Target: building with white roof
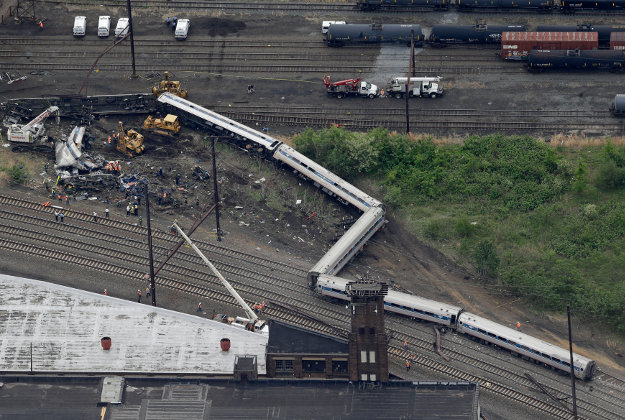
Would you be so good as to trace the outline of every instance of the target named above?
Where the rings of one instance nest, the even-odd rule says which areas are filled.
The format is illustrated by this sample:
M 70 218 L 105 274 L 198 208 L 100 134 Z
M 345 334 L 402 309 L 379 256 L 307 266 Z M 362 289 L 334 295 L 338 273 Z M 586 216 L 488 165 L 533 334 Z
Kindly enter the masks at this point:
M 266 351 L 268 336 L 199 317 L 45 282 L 0 274 L 0 371 L 6 372 L 71 373 L 165 374 L 234 375 L 235 356 L 250 356 L 256 358 L 258 375 L 266 374 Z M 231 348 L 223 352 L 219 344 L 222 338 L 230 338 Z M 101 344 L 102 337 L 111 337 L 111 350 L 104 350 Z

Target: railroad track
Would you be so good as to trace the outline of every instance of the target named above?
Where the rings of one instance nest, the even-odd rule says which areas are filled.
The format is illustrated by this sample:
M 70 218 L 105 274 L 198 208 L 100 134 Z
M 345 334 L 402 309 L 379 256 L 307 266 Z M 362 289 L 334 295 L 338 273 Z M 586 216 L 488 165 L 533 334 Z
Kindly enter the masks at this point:
M 290 322 L 296 322 L 300 325 L 325 333 L 344 336 L 348 319 L 344 311 L 332 310 L 325 310 L 315 301 L 308 299 L 304 302 L 286 303 L 282 297 L 272 293 L 265 314 Z M 69 262 L 79 266 L 86 266 L 112 274 L 124 276 L 127 280 L 144 282 L 144 270 L 118 266 L 104 263 L 75 253 L 58 253 L 60 249 L 66 248 L 67 242 L 51 244 L 57 249 L 48 250 L 27 244 L 13 240 L 19 237 L 19 232 L 11 230 L 7 232 L 11 239 L 10 243 L 0 243 L 0 247 L 18 252 L 29 253 L 45 258 Z M 553 406 L 523 392 L 513 389 L 508 385 L 492 378 L 474 375 L 457 368 L 437 362 L 419 354 L 419 359 L 427 368 L 464 380 L 471 378 L 493 392 L 529 405 L 546 413 L 560 417 L 565 416 L 566 412 L 560 406 Z M 229 304 L 235 303 L 230 296 L 214 292 L 208 284 L 195 284 L 190 281 L 178 282 L 175 278 L 183 278 L 194 280 L 203 278 L 205 274 L 185 267 L 165 272 L 165 277 L 159 277 L 158 285 Z M 469 366 L 479 366 L 480 370 L 494 376 L 517 382 L 515 376 L 498 366 L 480 359 L 454 352 L 452 357 Z M 389 330 L 397 340 L 408 339 L 411 345 L 426 352 L 431 349 L 431 342 L 427 338 L 419 337 L 414 334 L 415 324 L 402 319 L 400 323 L 408 326 L 403 332 L 399 325 L 390 326 Z M 579 399 L 581 413 L 594 414 L 589 418 L 611 418 L 611 413 L 584 401 L 583 397 Z M 38 204 L 6 196 L 0 196 L 0 204 L 16 205 L 23 209 L 42 211 L 42 207 Z M 130 229 L 134 233 L 145 234 L 142 228 L 118 221 L 110 219 L 105 221 L 124 229 Z M 132 265 L 141 266 L 141 259 L 133 260 L 125 260 L 126 253 L 113 252 L 109 257 L 116 261 L 126 261 Z M 91 215 L 72 211 L 71 218 L 87 222 L 91 220 Z M 157 231 L 155 235 L 175 242 L 178 238 Z M 44 220 L 38 220 L 30 222 L 39 228 L 45 226 Z M 94 255 L 106 255 L 102 250 L 92 249 Z M 395 356 L 406 358 L 410 354 L 393 352 Z M 99 238 L 106 243 L 111 243 L 107 236 Z M 37 229 L 33 229 L 30 235 L 38 235 Z M 98 231 L 88 230 L 89 237 Z M 555 395 L 560 395 L 562 390 L 554 390 Z M 47 218 L 51 218 L 49 212 L 44 210 Z M 3 221 L 11 220 L 4 214 Z M 328 320 L 320 320 L 321 315 Z M 132 243 L 123 246 L 133 247 Z M 77 244 L 81 249 L 85 245 Z M 525 379 L 520 384 L 526 385 Z M 56 226 L 62 225 L 50 222 Z
M 502 131 L 506 132 L 527 131 L 546 133 L 569 132 L 576 130 L 588 131 L 622 133 L 625 129 L 624 124 L 607 115 L 606 118 L 611 118 L 609 122 L 590 121 L 586 122 L 555 122 L 517 121 L 492 121 L 492 116 L 482 115 L 490 121 L 477 121 L 473 119 L 459 120 L 447 120 L 435 121 L 420 115 L 411 115 L 411 126 L 418 127 L 420 131 L 434 130 L 449 131 L 478 131 L 485 132 Z M 265 126 L 276 125 L 321 128 L 337 125 L 345 128 L 365 130 L 381 127 L 391 130 L 398 131 L 405 129 L 405 120 L 402 121 L 401 110 L 395 116 L 396 120 L 380 119 L 371 119 L 370 117 L 346 116 L 313 116 L 265 114 L 254 112 L 249 113 L 233 110 L 221 111 L 227 117 L 249 125 L 261 125 Z

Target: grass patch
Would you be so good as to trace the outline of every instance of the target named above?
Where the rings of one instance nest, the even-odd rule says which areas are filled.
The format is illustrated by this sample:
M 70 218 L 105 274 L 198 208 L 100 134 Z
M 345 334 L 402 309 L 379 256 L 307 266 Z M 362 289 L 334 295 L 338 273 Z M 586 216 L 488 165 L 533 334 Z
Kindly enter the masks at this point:
M 412 137 L 376 129 L 366 133 L 354 133 L 332 128 L 318 131 L 308 130 L 295 138 L 294 143 L 299 150 L 347 180 L 365 177 L 383 193 L 385 204 L 419 236 L 471 267 L 504 293 L 524 297 L 533 306 L 562 313 L 568 302 L 588 318 L 600 321 L 625 334 L 625 260 L 623 251 L 625 243 L 625 143 L 623 139 L 603 140 L 558 136 L 547 142 L 526 136 L 506 136 L 495 135 L 436 141 L 426 136 Z

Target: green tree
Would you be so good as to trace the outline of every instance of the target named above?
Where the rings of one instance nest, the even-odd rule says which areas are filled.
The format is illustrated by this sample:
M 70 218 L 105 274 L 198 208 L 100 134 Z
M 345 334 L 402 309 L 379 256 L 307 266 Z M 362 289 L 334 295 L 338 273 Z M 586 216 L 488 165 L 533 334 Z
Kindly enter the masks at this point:
M 584 191 L 587 187 L 588 183 L 587 178 L 587 168 L 584 162 L 580 160 L 577 168 L 574 173 L 574 178 L 573 187 L 575 192 L 580 193 Z
M 22 165 L 13 165 L 13 166 L 9 168 L 7 172 L 11 179 L 12 186 L 13 185 L 15 185 L 23 183 L 26 179 L 27 178 L 27 174 Z

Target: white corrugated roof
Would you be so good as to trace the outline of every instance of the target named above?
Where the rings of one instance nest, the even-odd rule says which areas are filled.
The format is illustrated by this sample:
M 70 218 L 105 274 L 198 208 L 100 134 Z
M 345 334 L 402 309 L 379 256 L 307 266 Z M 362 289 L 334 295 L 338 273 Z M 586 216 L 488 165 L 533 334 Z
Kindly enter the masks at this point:
M 103 372 L 233 374 L 235 355 L 257 355 L 258 374 L 266 374 L 265 358 L 268 335 L 250 332 L 218 322 L 195 316 L 49 283 L 18 277 L 0 275 L 0 371 L 30 371 L 30 351 L 32 342 L 34 371 L 61 372 Z M 108 351 L 103 350 L 100 341 L 103 336 L 111 337 L 113 347 Z M 228 337 L 231 341 L 230 352 L 221 352 L 220 339 Z

